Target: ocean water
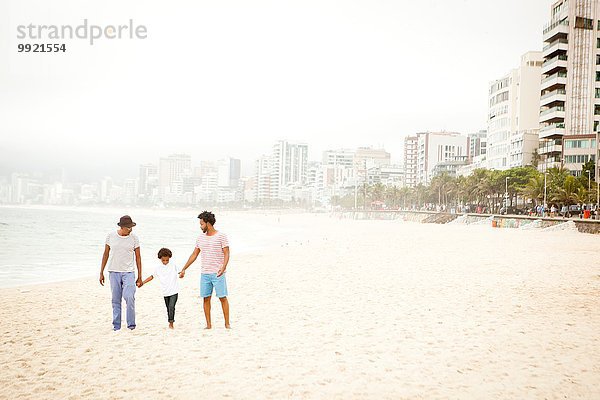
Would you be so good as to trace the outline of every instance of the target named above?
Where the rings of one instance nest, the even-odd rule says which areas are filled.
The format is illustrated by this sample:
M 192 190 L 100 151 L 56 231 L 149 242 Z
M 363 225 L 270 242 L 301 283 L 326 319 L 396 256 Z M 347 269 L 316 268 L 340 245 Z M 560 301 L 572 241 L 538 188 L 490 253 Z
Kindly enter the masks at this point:
M 144 277 L 157 260 L 157 252 L 162 247 L 169 247 L 174 253 L 173 261 L 183 265 L 193 250 L 197 236 L 201 233 L 197 216 L 200 210 L 132 210 L 97 208 L 19 207 L 0 207 L 0 287 L 9 287 L 74 279 L 98 275 L 106 236 L 112 230 L 118 229 L 117 223 L 121 215 L 130 214 L 137 225 L 133 231 L 139 237 Z M 229 236 L 231 256 L 230 265 L 234 265 L 236 255 L 264 251 L 271 247 L 282 245 L 301 236 L 301 229 L 296 226 L 284 226 L 276 214 L 233 212 L 219 213 L 215 211 L 217 222 L 214 226 Z M 199 260 L 191 267 L 199 269 Z

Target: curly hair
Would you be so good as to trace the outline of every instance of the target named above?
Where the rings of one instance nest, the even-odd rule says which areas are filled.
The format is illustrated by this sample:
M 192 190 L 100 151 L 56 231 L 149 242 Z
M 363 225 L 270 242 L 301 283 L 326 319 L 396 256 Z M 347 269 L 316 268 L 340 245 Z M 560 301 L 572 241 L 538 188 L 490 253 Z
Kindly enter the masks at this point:
M 161 248 L 158 253 L 158 258 L 167 257 L 171 258 L 172 256 L 172 251 L 167 248 Z
M 212 212 L 208 211 L 204 211 L 198 215 L 198 218 L 203 220 L 206 223 L 208 223 L 214 226 L 216 222 L 216 220 L 215 216 Z

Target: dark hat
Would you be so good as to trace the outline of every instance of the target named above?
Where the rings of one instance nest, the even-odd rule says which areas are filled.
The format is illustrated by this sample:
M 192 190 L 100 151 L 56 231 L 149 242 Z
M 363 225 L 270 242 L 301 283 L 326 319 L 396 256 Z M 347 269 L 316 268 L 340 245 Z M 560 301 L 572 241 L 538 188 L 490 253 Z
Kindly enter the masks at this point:
M 125 215 L 121 217 L 119 222 L 117 225 L 122 227 L 126 227 L 130 228 L 136 226 L 136 223 L 132 221 L 131 217 L 129 215 Z

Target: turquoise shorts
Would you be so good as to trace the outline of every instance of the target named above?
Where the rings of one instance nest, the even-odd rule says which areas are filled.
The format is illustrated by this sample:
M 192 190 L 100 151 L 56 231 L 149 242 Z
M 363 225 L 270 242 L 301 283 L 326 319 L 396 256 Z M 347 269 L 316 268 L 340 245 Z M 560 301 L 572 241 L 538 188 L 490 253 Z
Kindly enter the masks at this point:
M 217 297 L 222 298 L 227 296 L 226 274 L 225 273 L 218 278 L 216 272 L 211 274 L 201 274 L 200 285 L 200 295 L 204 298 L 212 296 L 213 288 L 214 287 Z

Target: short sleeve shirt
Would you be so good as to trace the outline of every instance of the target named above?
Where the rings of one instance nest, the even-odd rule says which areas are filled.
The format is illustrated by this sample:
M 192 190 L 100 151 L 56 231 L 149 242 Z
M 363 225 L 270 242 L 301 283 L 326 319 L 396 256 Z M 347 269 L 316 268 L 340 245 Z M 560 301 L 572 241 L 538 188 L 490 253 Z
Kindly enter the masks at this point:
M 126 236 L 121 236 L 115 230 L 107 235 L 105 243 L 110 247 L 110 261 L 107 270 L 114 272 L 134 272 L 135 263 L 134 260 L 134 252 L 136 248 L 140 247 L 138 237 L 134 234 L 131 233 Z
M 200 249 L 201 261 L 201 273 L 208 274 L 217 273 L 224 263 L 224 254 L 223 249 L 229 246 L 228 237 L 223 233 L 217 231 L 216 235 L 209 236 L 203 233 L 198 238 L 196 242 L 196 248 Z
M 160 281 L 161 287 L 163 292 L 163 296 L 169 296 L 179 293 L 178 274 L 178 268 L 176 264 L 171 260 L 167 265 L 162 264 L 162 262 L 157 262 L 152 275 Z

